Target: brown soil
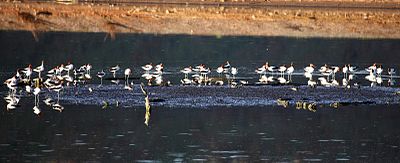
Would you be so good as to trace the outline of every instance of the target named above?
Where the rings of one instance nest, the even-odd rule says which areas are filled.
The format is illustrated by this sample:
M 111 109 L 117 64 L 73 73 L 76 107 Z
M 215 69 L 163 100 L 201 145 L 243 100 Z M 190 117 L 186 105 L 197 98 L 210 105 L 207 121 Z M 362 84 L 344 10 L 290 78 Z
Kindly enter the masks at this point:
M 396 2 L 369 3 L 343 2 L 301 2 L 271 1 L 252 3 L 236 3 L 229 1 L 222 2 L 206 1 L 188 1 L 184 6 L 180 0 L 170 4 L 149 3 L 113 4 L 106 3 L 102 4 L 91 4 L 87 3 L 75 4 L 40 3 L 0 2 L 0 30 L 26 30 L 31 31 L 35 37 L 37 31 L 45 32 L 50 31 L 89 32 L 107 32 L 113 39 L 116 33 L 137 33 L 170 34 L 213 35 L 285 36 L 298 37 L 334 37 L 357 38 L 400 38 L 400 5 Z

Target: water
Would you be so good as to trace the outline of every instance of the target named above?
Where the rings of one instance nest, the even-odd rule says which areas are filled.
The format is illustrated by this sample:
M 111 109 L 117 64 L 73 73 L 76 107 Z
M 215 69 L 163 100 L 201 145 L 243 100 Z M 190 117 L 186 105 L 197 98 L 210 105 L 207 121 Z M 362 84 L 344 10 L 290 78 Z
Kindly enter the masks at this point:
M 315 113 L 290 107 L 285 109 L 277 106 L 251 107 L 217 107 L 197 109 L 153 106 L 149 126 L 144 125 L 145 107 L 119 107 L 111 106 L 105 109 L 100 106 L 82 105 L 66 105 L 63 112 L 57 112 L 41 103 L 42 114 L 38 117 L 32 113 L 33 98 L 21 98 L 21 107 L 11 111 L 5 109 L 6 103 L 1 100 L 0 129 L 0 162 L 77 161 L 107 162 L 114 161 L 144 162 L 161 161 L 166 162 L 225 161 L 230 162 L 237 161 L 254 162 L 258 161 L 277 162 L 331 162 L 335 161 L 368 162 L 388 162 L 399 159 L 400 128 L 398 129 L 400 111 L 397 105 L 365 105 L 341 107 L 337 109 L 326 107 L 321 108 Z M 400 40 L 372 40 L 268 37 L 239 37 L 125 34 L 118 35 L 116 40 L 104 40 L 105 33 L 39 33 L 39 42 L 35 42 L 30 32 L 8 31 L 0 31 L 0 45 L 2 57 L 0 61 L 0 77 L 2 81 L 12 75 L 18 67 L 25 67 L 29 64 L 38 65 L 42 59 L 48 68 L 70 61 L 77 65 L 91 63 L 96 71 L 118 64 L 133 68 L 134 76 L 140 76 L 140 66 L 150 62 L 154 63 L 163 62 L 167 72 L 171 73 L 171 78 L 184 77 L 176 72 L 183 67 L 204 63 L 214 68 L 228 60 L 245 76 L 258 78 L 253 71 L 267 60 L 274 65 L 294 63 L 300 69 L 309 63 L 340 65 L 348 63 L 363 67 L 375 62 L 383 64 L 385 68 L 390 67 L 399 68 Z M 6 88 L 3 84 L 1 88 L 3 94 Z
M 94 106 L 67 106 L 66 111 L 59 113 L 45 108 L 41 117 L 34 116 L 29 108 L 21 108 L 11 113 L 2 110 L 1 115 L 0 160 L 25 161 L 66 161 L 71 160 L 108 162 L 113 161 L 144 160 L 157 160 L 167 162 L 175 160 L 182 160 L 186 162 L 199 161 L 254 161 L 267 160 L 276 162 L 285 161 L 317 161 L 330 162 L 342 159 L 347 159 L 352 162 L 366 161 L 371 162 L 384 162 L 398 160 L 400 150 L 398 146 L 400 131 L 397 126 L 400 113 L 398 106 L 375 106 L 345 107 L 339 110 L 329 109 L 322 109 L 315 113 L 299 110 L 275 107 L 255 108 L 220 108 L 198 109 L 176 109 L 157 107 L 153 108 L 150 126 L 146 127 L 143 123 L 144 108 L 114 108 L 104 109 Z

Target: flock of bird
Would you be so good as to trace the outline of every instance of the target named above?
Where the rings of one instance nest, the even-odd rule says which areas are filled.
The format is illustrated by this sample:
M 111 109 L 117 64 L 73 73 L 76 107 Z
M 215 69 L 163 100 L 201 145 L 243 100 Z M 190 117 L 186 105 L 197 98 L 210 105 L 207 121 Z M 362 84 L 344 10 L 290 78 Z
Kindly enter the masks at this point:
M 4 98 L 7 103 L 7 110 L 12 110 L 19 106 L 20 95 L 17 95 L 17 89 L 24 90 L 28 94 L 33 94 L 35 98 L 33 112 L 38 115 L 42 112 L 39 108 L 40 101 L 39 96 L 42 89 L 46 89 L 57 93 L 57 100 L 54 100 L 49 97 L 42 101 L 56 111 L 63 111 L 64 107 L 59 104 L 60 96 L 60 92 L 64 87 L 73 86 L 84 84 L 92 79 L 91 72 L 92 64 L 85 64 L 79 67 L 75 67 L 72 63 L 62 64 L 55 67 L 47 71 L 44 78 L 43 76 L 45 69 L 43 60 L 40 65 L 34 68 L 30 64 L 25 68 L 17 69 L 16 74 L 4 82 L 7 86 L 9 90 L 8 95 Z M 316 87 L 318 83 L 322 86 L 329 87 L 342 87 L 347 88 L 360 86 L 357 82 L 351 83 L 357 73 L 364 72 L 367 74 L 366 79 L 371 82 L 371 86 L 379 85 L 383 83 L 382 75 L 384 71 L 381 65 L 374 64 L 368 67 L 364 70 L 359 70 L 354 66 L 348 64 L 343 67 L 323 65 L 318 70 L 312 63 L 303 69 L 304 71 L 295 75 L 304 75 L 308 80 L 307 85 L 311 87 Z M 250 83 L 237 77 L 238 72 L 238 68 L 234 67 L 227 61 L 214 70 L 219 75 L 211 78 L 212 69 L 203 64 L 183 68 L 180 72 L 184 74 L 184 78 L 180 81 L 182 85 L 225 85 L 224 82 L 232 88 L 249 84 Z M 292 62 L 289 67 L 285 65 L 279 66 L 272 66 L 267 62 L 260 67 L 255 69 L 255 73 L 259 75 L 259 80 L 254 84 L 288 84 L 292 82 L 292 76 L 296 70 Z M 147 85 L 164 86 L 169 86 L 172 82 L 163 80 L 164 66 L 162 63 L 155 65 L 150 63 L 141 67 L 143 70 L 141 77 L 147 81 Z M 100 80 L 100 88 L 103 84 L 103 79 L 107 73 L 112 73 L 111 83 L 119 84 L 120 78 L 117 78 L 117 74 L 122 68 L 118 65 L 108 68 L 108 71 L 100 70 L 96 75 Z M 132 75 L 132 71 L 129 67 L 124 70 L 124 88 L 131 91 L 134 83 L 129 81 Z M 394 68 L 389 68 L 386 75 L 389 83 L 394 81 L 392 76 L 396 73 Z M 339 73 L 343 74 L 342 84 L 340 85 L 336 78 Z M 318 76 L 318 80 L 314 80 L 312 76 Z M 91 93 L 94 90 L 89 87 Z

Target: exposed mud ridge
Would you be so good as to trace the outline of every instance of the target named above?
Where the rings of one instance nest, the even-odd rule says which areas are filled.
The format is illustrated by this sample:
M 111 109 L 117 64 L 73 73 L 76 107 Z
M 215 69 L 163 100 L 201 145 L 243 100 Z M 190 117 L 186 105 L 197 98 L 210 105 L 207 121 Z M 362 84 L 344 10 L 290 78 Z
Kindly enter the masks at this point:
M 277 99 L 282 99 L 282 101 L 287 101 L 289 106 L 296 105 L 296 102 L 302 101 L 316 104 L 317 105 L 330 105 L 333 103 L 337 103 L 341 105 L 362 104 L 400 104 L 399 88 L 383 87 L 366 87 L 345 89 L 343 88 L 329 88 L 323 87 L 311 88 L 307 86 L 299 86 L 297 91 L 292 91 L 293 86 L 276 86 L 264 85 L 262 86 L 244 86 L 236 88 L 231 88 L 227 86 L 182 86 L 160 87 L 145 87 L 150 94 L 150 101 L 152 106 L 176 107 L 195 108 L 202 108 L 220 106 L 265 106 L 278 105 Z M 61 92 L 60 99 L 60 103 L 65 104 L 103 105 L 106 103 L 115 106 L 118 101 L 120 107 L 144 106 L 144 96 L 140 89 L 140 85 L 134 85 L 131 91 L 124 89 L 123 85 L 104 85 L 101 87 L 89 84 L 89 85 L 74 87 L 67 87 Z M 42 91 L 44 95 L 57 99 L 57 94 L 54 92 Z M 91 87 L 92 92 L 88 91 Z
M 144 1 L 135 3 L 129 5 L 124 3 L 112 4 L 113 1 L 104 1 L 104 3 L 81 3 L 66 5 L 52 3 L 6 2 L 0 2 L 0 20 L 0 30 L 20 30 L 31 31 L 36 41 L 47 32 L 56 31 L 79 32 L 101 32 L 106 33 L 113 39 L 118 38 L 118 33 L 174 34 L 197 35 L 226 36 L 279 36 L 302 37 L 328 37 L 351 38 L 400 38 L 400 6 L 398 2 L 385 3 L 325 2 L 289 2 L 283 1 L 273 2 L 265 1 L 254 4 L 246 1 L 241 3 L 228 1 L 219 2 L 201 1 L 192 0 L 188 2 L 178 0 L 178 4 L 182 3 L 188 5 L 170 5 L 165 1 L 154 3 Z M 195 1 L 199 5 L 192 5 Z

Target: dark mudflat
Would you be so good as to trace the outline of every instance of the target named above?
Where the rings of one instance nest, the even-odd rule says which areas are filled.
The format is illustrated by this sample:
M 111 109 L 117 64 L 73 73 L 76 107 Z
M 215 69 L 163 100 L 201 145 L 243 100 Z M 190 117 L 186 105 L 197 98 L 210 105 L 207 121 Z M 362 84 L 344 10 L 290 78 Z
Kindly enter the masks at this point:
M 340 103 L 341 105 L 376 104 L 400 104 L 400 95 L 396 94 L 400 88 L 382 87 L 366 87 L 346 89 L 344 88 L 329 88 L 323 87 L 311 88 L 307 86 L 299 86 L 297 92 L 290 89 L 294 86 L 276 86 L 264 85 L 262 86 L 243 86 L 236 88 L 231 88 L 227 86 L 182 86 L 160 87 L 145 87 L 150 94 L 151 105 L 155 106 L 201 108 L 215 106 L 262 106 L 277 105 L 277 99 L 284 99 L 290 105 L 294 105 L 300 101 L 309 102 L 324 105 L 328 105 L 334 103 Z M 90 85 L 74 87 L 65 87 L 60 96 L 61 103 L 69 104 L 103 105 L 106 103 L 110 105 L 114 105 L 118 102 L 119 106 L 127 107 L 134 106 L 144 106 L 144 96 L 140 89 L 139 85 L 133 85 L 133 90 L 126 90 L 123 85 L 105 85 L 101 86 L 88 84 Z M 44 96 L 49 96 L 54 99 L 58 98 L 56 92 L 43 91 Z M 89 91 L 90 87 L 93 91 Z

